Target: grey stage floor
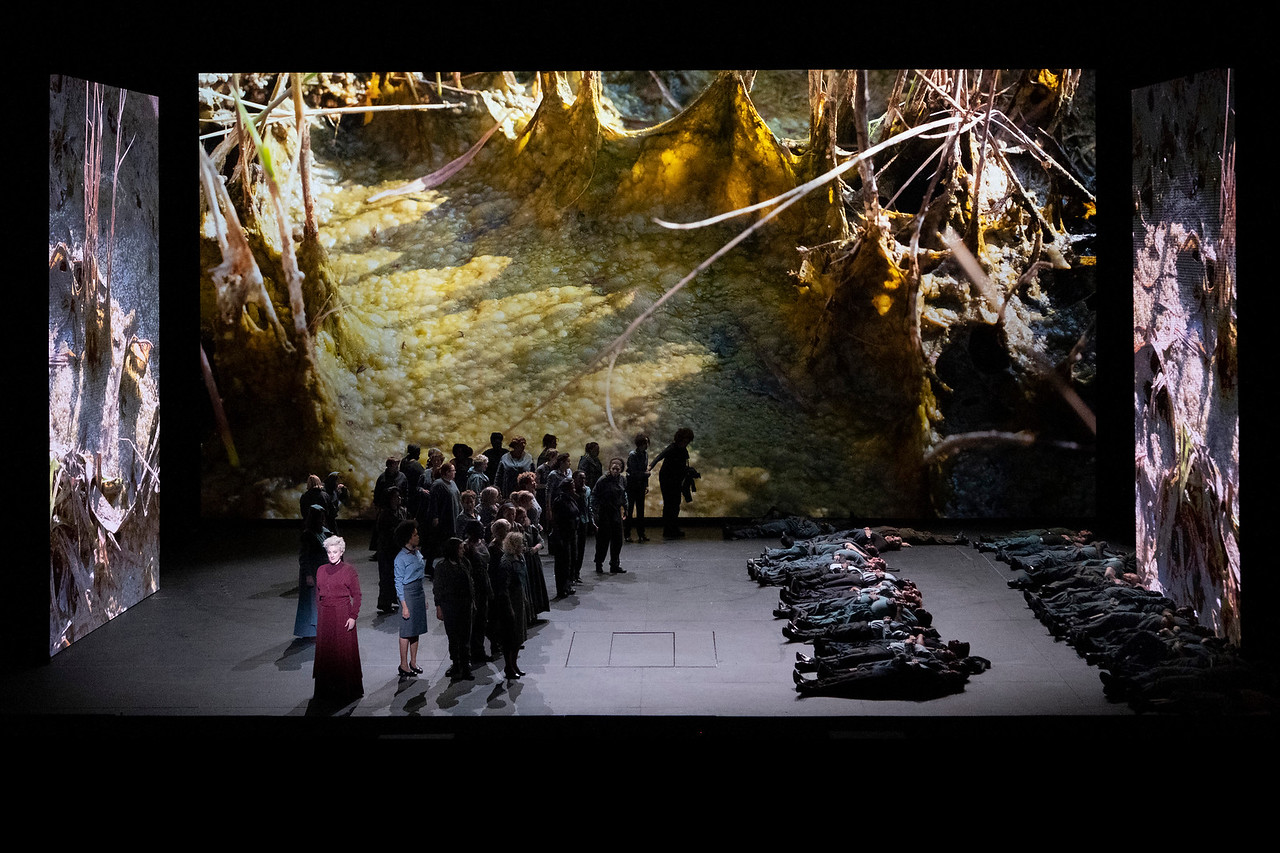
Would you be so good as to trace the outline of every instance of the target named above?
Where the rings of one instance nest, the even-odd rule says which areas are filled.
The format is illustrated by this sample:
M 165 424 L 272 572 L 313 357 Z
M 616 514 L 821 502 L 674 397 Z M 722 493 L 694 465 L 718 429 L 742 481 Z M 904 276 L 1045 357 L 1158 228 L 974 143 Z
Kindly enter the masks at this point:
M 1010 568 L 968 546 L 920 546 L 887 555 L 891 569 L 916 582 L 943 638 L 965 641 L 993 667 L 971 679 L 962 693 L 922 702 L 798 695 L 791 680 L 796 653 L 813 647 L 786 640 L 773 613 L 779 590 L 757 585 L 746 574 L 746 562 L 775 540 L 723 541 L 718 530 L 690 528 L 689 539 L 624 546 L 625 574 L 597 576 L 589 570 L 577 597 L 554 603 L 546 621 L 532 630 L 519 664 L 529 675 L 508 685 L 498 663 L 478 667 L 475 680 L 449 683 L 446 638 L 434 614 L 418 655 L 423 676 L 403 681 L 398 677 L 397 618 L 375 614 L 376 569 L 363 546 L 367 533 L 358 529 L 348 535 L 366 596 L 358 627 L 366 696 L 346 709 L 318 708 L 311 702 L 313 645 L 290 636 L 296 603 L 296 533 L 290 525 L 233 528 L 208 538 L 206 558 L 162 571 L 160 591 L 53 657 L 47 665 L 4 675 L 0 711 L 18 722 L 49 724 L 68 714 L 83 722 L 110 721 L 127 734 L 131 720 L 146 720 L 148 731 L 197 723 L 291 731 L 460 734 L 503 732 L 503 719 L 582 732 L 817 733 L 827 737 L 889 732 L 950 732 L 957 724 L 979 721 L 1007 732 L 1071 720 L 1090 730 L 1101 721 L 1135 717 L 1127 706 L 1106 700 L 1097 670 L 1048 633 L 1008 583 Z

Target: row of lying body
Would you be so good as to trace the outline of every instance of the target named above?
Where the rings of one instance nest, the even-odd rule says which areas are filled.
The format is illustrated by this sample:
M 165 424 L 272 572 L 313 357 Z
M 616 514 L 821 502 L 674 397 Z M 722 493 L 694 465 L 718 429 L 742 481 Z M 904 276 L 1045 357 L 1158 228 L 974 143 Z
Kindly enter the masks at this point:
M 791 543 L 748 561 L 748 575 L 762 586 L 781 586 L 775 616 L 788 620 L 782 631 L 789 639 L 814 643 L 815 656 L 798 653 L 793 675 L 797 691 L 803 695 L 827 694 L 871 698 L 926 699 L 962 690 L 970 674 L 985 671 L 991 662 L 970 654 L 967 643 L 942 642 L 915 584 L 894 574 L 880 553 L 909 545 L 880 535 L 880 544 L 875 544 L 874 531 L 862 528 Z
M 1055 637 L 1069 643 L 1090 664 L 1099 666 L 1105 694 L 1114 701 L 1125 701 L 1137 710 L 1184 713 L 1230 713 L 1253 709 L 1262 697 L 1275 697 L 1277 685 L 1272 674 L 1242 659 L 1234 646 L 1197 621 L 1195 611 L 1141 585 L 1134 553 L 1113 549 L 1104 542 L 1035 545 L 1024 541 L 1016 543 L 989 542 L 999 561 L 1008 563 L 1018 574 L 1008 581 L 1010 587 L 1021 589 L 1028 606 Z M 1274 699 L 1263 699 L 1263 704 L 1274 705 Z

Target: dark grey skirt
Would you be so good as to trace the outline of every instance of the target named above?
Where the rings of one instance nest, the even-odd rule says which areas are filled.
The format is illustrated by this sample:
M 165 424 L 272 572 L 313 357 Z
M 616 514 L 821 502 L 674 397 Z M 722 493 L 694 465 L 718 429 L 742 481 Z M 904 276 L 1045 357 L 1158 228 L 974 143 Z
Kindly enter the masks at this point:
M 423 581 L 419 579 L 405 585 L 404 599 L 408 606 L 409 618 L 401 618 L 399 636 L 403 638 L 414 638 L 426 633 L 428 629 L 426 595 Z

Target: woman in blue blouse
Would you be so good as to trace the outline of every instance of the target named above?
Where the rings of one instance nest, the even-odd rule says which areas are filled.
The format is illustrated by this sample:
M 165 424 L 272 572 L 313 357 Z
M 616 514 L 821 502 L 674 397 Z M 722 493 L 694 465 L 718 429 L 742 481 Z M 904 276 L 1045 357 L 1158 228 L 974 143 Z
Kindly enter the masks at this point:
M 416 521 L 410 520 L 399 524 L 394 533 L 394 540 L 400 548 L 394 561 L 394 578 L 396 593 L 400 601 L 401 621 L 399 633 L 399 650 L 400 654 L 399 675 L 402 679 L 423 673 L 416 663 L 420 635 L 427 632 L 427 610 L 424 583 L 425 562 L 419 550 L 419 535 Z

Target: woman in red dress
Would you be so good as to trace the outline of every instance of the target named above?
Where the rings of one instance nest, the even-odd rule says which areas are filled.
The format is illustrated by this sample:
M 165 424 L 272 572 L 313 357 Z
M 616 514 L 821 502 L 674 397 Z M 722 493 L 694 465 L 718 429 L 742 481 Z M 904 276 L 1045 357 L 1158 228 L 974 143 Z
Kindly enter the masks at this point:
M 362 674 L 356 628 L 361 599 L 358 576 L 355 567 L 343 560 L 346 544 L 342 537 L 332 536 L 324 541 L 329 563 L 316 568 L 317 631 L 313 672 L 315 698 L 347 702 L 363 696 Z

